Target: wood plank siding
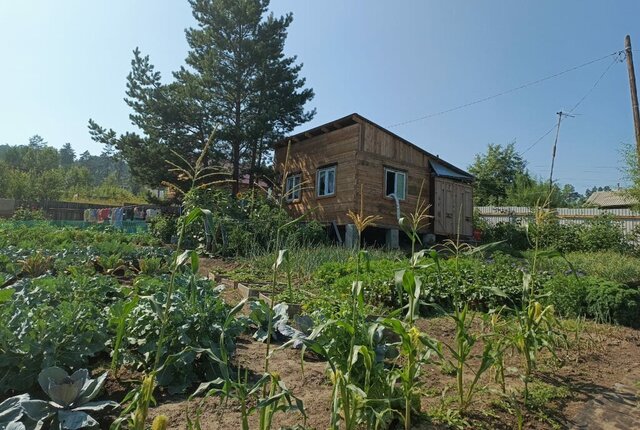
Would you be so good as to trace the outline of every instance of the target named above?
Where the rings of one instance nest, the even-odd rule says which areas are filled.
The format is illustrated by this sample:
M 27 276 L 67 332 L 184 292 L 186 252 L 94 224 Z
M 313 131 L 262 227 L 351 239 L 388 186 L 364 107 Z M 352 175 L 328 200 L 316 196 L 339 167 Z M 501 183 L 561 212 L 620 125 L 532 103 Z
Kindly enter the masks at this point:
M 394 199 L 386 195 L 386 168 L 405 174 L 405 198 L 400 201 L 400 211 L 403 216 L 414 212 L 420 191 L 425 202 L 432 205 L 432 214 L 439 210 L 438 216 L 453 218 L 449 207 L 458 207 L 464 202 L 463 219 L 470 224 L 464 227 L 462 234 L 470 236 L 472 207 L 470 203 L 472 176 L 357 114 L 354 114 L 298 134 L 277 145 L 275 152 L 275 167 L 280 174 L 295 175 L 300 174 L 302 187 L 299 200 L 287 204 L 293 216 L 298 216 L 305 212 L 311 212 L 310 217 L 324 223 L 335 222 L 339 225 L 351 224 L 351 220 L 347 216 L 348 211 L 360 211 L 360 189 L 364 190 L 363 207 L 365 215 L 376 215 L 381 217 L 376 226 L 384 228 L 398 228 L 396 203 Z M 335 195 L 317 197 L 317 170 L 329 166 L 335 166 Z M 433 189 L 437 173 L 434 169 L 445 169 L 452 177 L 459 174 L 459 180 L 451 179 L 437 184 L 452 183 L 450 191 L 461 195 L 435 201 Z M 457 232 L 452 223 L 442 221 L 443 228 L 435 228 L 438 224 L 434 220 L 421 232 L 435 232 L 441 235 L 452 235 Z M 289 141 L 289 162 L 285 169 L 285 160 Z M 434 161 L 438 163 L 439 168 L 431 166 Z M 445 203 L 444 207 L 434 207 Z
M 429 166 L 429 159 L 425 154 L 375 126 L 367 123 L 363 123 L 363 143 L 362 150 L 357 153 L 357 183 L 356 198 L 359 203 L 360 196 L 360 185 L 363 185 L 364 195 L 364 214 L 369 215 L 377 215 L 383 217 L 377 225 L 387 228 L 398 228 L 397 215 L 395 200 L 385 195 L 385 168 L 406 172 L 406 199 L 400 202 L 400 210 L 403 215 L 414 212 L 421 185 L 424 181 L 422 196 L 428 201 L 430 195 L 429 184 L 430 173 Z
M 312 211 L 312 218 L 322 222 L 330 222 L 335 221 L 340 225 L 351 222 L 346 215 L 348 211 L 354 209 L 356 179 L 355 175 L 356 155 L 360 139 L 360 124 L 354 124 L 349 126 L 300 141 L 290 145 L 288 174 L 301 174 L 302 191 L 300 200 L 289 204 L 290 211 L 295 216 L 299 216 L 305 212 Z M 334 164 L 336 168 L 335 195 L 326 197 L 316 197 L 316 173 L 318 168 Z M 281 173 L 286 171 L 284 165 L 287 149 L 287 145 L 276 148 L 275 156 L 277 171 Z

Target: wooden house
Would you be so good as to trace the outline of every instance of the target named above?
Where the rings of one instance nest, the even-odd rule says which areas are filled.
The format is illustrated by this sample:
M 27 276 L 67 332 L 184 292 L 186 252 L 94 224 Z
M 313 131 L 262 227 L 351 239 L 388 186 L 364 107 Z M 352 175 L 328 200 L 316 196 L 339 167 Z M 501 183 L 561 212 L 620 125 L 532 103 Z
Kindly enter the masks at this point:
M 398 211 L 403 216 L 415 211 L 419 193 L 430 206 L 431 221 L 421 233 L 443 237 L 472 236 L 472 175 L 432 154 L 358 114 L 355 113 L 296 135 L 282 141 L 276 146 L 274 163 L 278 172 L 286 175 L 287 203 L 294 216 L 310 211 L 310 217 L 331 226 L 338 239 L 345 237 L 348 243 L 353 233 L 352 221 L 347 215 L 348 210 L 359 212 L 361 198 L 359 190 L 363 190 L 363 211 L 365 215 L 376 215 L 382 217 L 376 224 L 378 234 L 388 246 L 397 247 L 399 242 Z

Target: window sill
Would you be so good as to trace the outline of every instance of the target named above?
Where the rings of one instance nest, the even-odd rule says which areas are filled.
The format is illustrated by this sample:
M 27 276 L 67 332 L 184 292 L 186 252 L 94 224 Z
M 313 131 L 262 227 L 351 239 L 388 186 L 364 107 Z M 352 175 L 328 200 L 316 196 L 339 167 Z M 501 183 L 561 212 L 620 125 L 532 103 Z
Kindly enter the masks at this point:
M 330 195 L 316 196 L 316 200 L 321 200 L 326 199 L 333 198 L 337 195 L 335 193 Z
M 394 198 L 387 195 L 388 196 L 384 196 L 384 198 L 388 200 L 396 202 Z M 398 198 L 399 203 L 400 202 L 402 202 L 406 201 L 406 198 Z

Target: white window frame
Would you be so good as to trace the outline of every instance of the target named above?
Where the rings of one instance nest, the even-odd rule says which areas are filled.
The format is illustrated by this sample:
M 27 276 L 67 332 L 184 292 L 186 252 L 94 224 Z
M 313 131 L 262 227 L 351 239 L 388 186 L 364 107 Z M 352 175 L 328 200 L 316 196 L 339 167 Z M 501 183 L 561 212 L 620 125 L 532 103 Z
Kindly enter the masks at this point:
M 285 194 L 285 198 L 287 202 L 292 202 L 300 200 L 301 196 L 301 174 L 299 173 L 297 174 L 293 174 L 288 176 L 286 180 Z
M 327 167 L 321 168 L 317 170 L 316 179 L 316 197 L 325 197 L 334 196 L 336 192 L 336 165 Z M 322 176 L 325 176 L 324 189 L 320 189 L 321 180 L 320 180 Z M 331 185 L 327 179 L 332 171 L 333 181 Z
M 398 200 L 402 201 L 406 200 L 407 190 L 407 175 L 406 171 L 399 170 L 385 167 L 384 170 L 384 189 L 385 197 L 390 197 L 391 194 L 387 194 L 387 183 L 388 173 L 390 172 L 394 174 L 394 190 L 393 194 L 399 199 Z M 398 183 L 397 176 L 401 174 L 404 178 L 404 186 L 402 192 L 402 196 L 398 195 Z

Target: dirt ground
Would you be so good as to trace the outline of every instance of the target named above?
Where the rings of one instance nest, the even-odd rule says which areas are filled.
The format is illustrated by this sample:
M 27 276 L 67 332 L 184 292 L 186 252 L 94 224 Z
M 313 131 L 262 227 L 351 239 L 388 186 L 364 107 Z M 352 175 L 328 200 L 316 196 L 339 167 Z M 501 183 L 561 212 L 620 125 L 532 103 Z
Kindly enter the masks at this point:
M 481 380 L 481 387 L 469 411 L 462 417 L 455 413 L 455 376 L 441 365 L 425 366 L 422 375 L 422 410 L 432 417 L 433 421 L 421 420 L 414 429 L 444 428 L 501 429 L 518 428 L 519 416 L 525 429 L 549 429 L 564 428 L 587 429 L 623 429 L 640 428 L 640 330 L 584 322 L 578 341 L 573 333 L 568 334 L 569 347 L 558 350 L 558 360 L 545 352 L 540 357 L 534 385 L 539 392 L 539 404 L 534 408 L 523 408 L 521 401 L 522 383 L 518 375 L 521 364 L 518 357 L 508 356 L 506 360 L 506 382 L 508 395 L 503 395 L 491 372 L 487 372 Z M 278 373 L 289 389 L 304 402 L 307 419 L 297 412 L 279 413 L 275 416 L 273 428 L 303 426 L 310 429 L 325 429 L 329 427 L 331 388 L 326 376 L 326 363 L 306 357 L 302 373 L 300 350 L 282 349 L 272 355 L 270 369 Z M 240 406 L 232 401 L 222 405 L 219 398 L 199 398 L 189 401 L 182 397 L 160 397 L 158 405 L 150 410 L 150 420 L 161 413 L 169 417 L 169 429 L 187 429 L 187 418 L 194 420 L 198 416 L 202 430 L 241 428 Z M 265 344 L 254 341 L 250 336 L 241 336 L 239 340 L 233 364 L 247 370 L 255 376 L 263 372 Z M 418 320 L 419 327 L 442 342 L 453 342 L 454 323 L 448 318 Z M 204 273 L 217 268 L 230 268 L 229 263 L 219 260 L 208 260 L 201 267 Z M 236 289 L 226 287 L 223 298 L 232 305 L 242 299 Z M 250 418 L 251 429 L 257 426 L 257 413 Z M 479 361 L 476 357 L 469 365 L 476 369 Z M 480 341 L 475 347 L 478 355 L 483 347 Z M 479 317 L 476 323 L 480 329 Z

